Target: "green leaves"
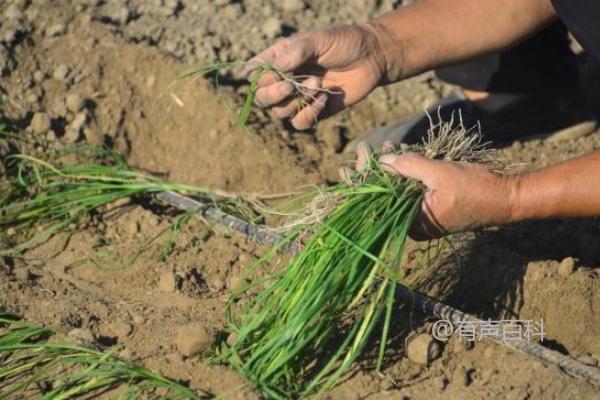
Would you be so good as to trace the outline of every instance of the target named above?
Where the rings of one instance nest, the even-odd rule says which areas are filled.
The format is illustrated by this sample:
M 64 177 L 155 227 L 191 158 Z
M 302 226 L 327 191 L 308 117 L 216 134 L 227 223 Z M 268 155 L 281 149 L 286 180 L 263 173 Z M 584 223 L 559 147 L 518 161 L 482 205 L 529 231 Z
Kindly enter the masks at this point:
M 245 303 L 239 306 L 232 302 L 228 311 L 230 328 L 236 335 L 236 340 L 229 345 L 224 345 L 220 359 L 248 377 L 264 395 L 270 398 L 285 398 L 321 394 L 336 384 L 359 356 L 383 319 L 377 364 L 381 369 L 394 306 L 396 282 L 402 279 L 399 266 L 408 232 L 421 201 L 421 191 L 417 185 L 407 180 L 397 181 L 386 174 L 373 158 L 370 172 L 355 186 L 338 185 L 317 196 L 331 196 L 338 199 L 336 207 L 316 226 L 303 226 L 314 230 L 302 251 L 296 254 L 284 270 L 259 294 L 237 297 Z M 296 239 L 297 233 L 288 239 Z
M 100 213 L 104 206 L 119 200 L 166 191 L 184 192 L 203 196 L 214 205 L 234 214 L 247 216 L 256 214 L 248 203 L 224 193 L 216 193 L 209 188 L 163 181 L 153 176 L 132 170 L 118 157 L 109 156 L 103 153 L 86 153 L 89 149 L 72 149 L 82 158 L 79 162 L 62 165 L 23 154 L 12 156 L 11 161 L 16 164 L 16 176 L 9 191 L 12 195 L 0 202 L 0 227 L 12 226 L 23 232 L 25 239 L 9 249 L 0 249 L 0 254 L 17 254 L 37 246 L 58 232 L 68 230 L 69 226 L 75 225 L 94 212 Z M 189 220 L 191 213 L 184 218 L 175 220 L 172 237 L 174 239 L 182 224 Z M 161 253 L 162 258 L 169 252 L 168 245 Z M 29 228 L 42 225 L 43 229 L 35 231 Z
M 75 344 L 63 343 L 51 343 L 46 340 L 55 334 L 49 329 L 30 325 L 8 315 L 0 314 L 0 398 L 11 398 L 28 393 L 32 396 L 35 392 L 38 398 L 51 400 L 69 399 L 81 396 L 95 397 L 95 395 L 108 394 L 115 398 L 132 399 L 142 398 L 151 399 L 200 399 L 199 395 L 185 386 L 161 376 L 151 371 L 119 359 L 111 354 Z

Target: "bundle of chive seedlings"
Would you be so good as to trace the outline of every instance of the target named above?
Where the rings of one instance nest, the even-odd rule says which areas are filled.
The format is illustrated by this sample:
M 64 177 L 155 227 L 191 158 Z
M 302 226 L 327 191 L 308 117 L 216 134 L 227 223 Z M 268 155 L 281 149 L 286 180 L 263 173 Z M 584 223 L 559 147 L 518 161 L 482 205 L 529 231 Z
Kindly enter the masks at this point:
M 93 158 L 84 153 L 90 148 L 75 149 L 76 162 L 61 161 L 61 157 L 57 157 L 52 162 L 23 154 L 11 156 L 9 161 L 12 167 L 14 177 L 4 184 L 9 186 L 0 200 L 0 228 L 12 227 L 23 234 L 27 238 L 9 249 L 1 250 L 0 254 L 12 254 L 19 253 L 39 245 L 58 232 L 67 230 L 89 216 L 93 213 L 101 213 L 104 206 L 119 200 L 166 191 L 173 191 L 201 196 L 206 201 L 227 212 L 248 218 L 253 218 L 257 215 L 250 204 L 228 193 L 214 191 L 209 188 L 177 183 L 169 183 L 154 176 L 130 169 L 120 157 L 109 151 L 94 150 Z
M 378 332 L 379 341 L 376 367 L 381 370 L 394 307 L 397 282 L 403 281 L 400 265 L 409 229 L 421 204 L 423 189 L 420 183 L 386 174 L 374 155 L 369 160 L 367 170 L 355 175 L 353 184 L 338 184 L 317 194 L 307 209 L 309 214 L 316 212 L 320 218 L 304 218 L 305 224 L 295 224 L 289 240 L 303 239 L 304 246 L 283 269 L 269 280 L 250 284 L 245 291 L 233 295 L 228 308 L 228 320 L 233 339 L 222 345 L 220 358 L 247 377 L 264 396 L 275 399 L 294 398 L 322 394 L 336 384 Z M 480 137 L 451 129 L 451 122 L 436 126 L 437 136 L 431 135 L 425 146 L 415 149 L 432 158 L 461 161 L 471 161 L 482 156 Z M 275 252 L 271 251 L 252 268 L 269 261 Z
M 196 399 L 200 398 L 195 392 L 180 384 L 134 364 L 119 359 L 113 355 L 80 345 L 48 340 L 55 334 L 50 329 L 34 326 L 8 315 L 0 313 L 0 398 L 6 399 L 13 398 L 69 399 L 77 397 L 92 398 L 103 396 L 126 399 Z

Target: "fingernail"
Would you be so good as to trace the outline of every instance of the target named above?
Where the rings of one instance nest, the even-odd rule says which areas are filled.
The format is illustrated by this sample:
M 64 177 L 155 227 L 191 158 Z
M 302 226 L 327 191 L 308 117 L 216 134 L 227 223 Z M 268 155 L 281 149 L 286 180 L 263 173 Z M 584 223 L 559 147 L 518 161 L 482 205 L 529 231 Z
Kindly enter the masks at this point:
M 386 155 L 384 155 L 380 156 L 379 161 L 382 164 L 386 164 L 390 165 L 393 164 L 397 157 L 398 156 L 388 154 Z

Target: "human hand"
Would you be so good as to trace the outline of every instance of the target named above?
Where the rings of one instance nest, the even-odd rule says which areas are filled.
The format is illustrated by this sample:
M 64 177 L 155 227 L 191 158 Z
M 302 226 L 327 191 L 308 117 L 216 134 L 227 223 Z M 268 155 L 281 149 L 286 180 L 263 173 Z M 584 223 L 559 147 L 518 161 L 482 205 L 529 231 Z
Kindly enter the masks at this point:
M 318 120 L 334 114 L 364 98 L 381 82 L 384 76 L 384 58 L 377 43 L 377 33 L 367 25 L 353 25 L 297 34 L 281 40 L 249 61 L 242 74 L 248 76 L 261 65 L 268 64 L 300 84 L 300 87 L 289 79 L 282 79 L 282 75 L 274 72 L 264 73 L 258 81 L 258 88 L 255 95 L 255 102 L 262 107 L 271 107 L 274 115 L 278 118 L 289 118 L 292 125 L 299 130 L 307 129 Z
M 474 164 L 431 160 L 415 153 L 406 153 L 401 155 L 383 154 L 378 161 L 388 173 L 400 175 L 423 183 L 426 188 L 421 208 L 409 233 L 413 239 L 422 240 L 440 237 L 450 233 L 465 231 L 487 226 L 508 223 L 513 219 L 518 180 L 510 176 L 497 174 L 480 165 Z M 371 149 L 367 144 L 363 143 L 358 145 L 357 171 L 364 170 Z M 384 152 L 394 148 L 390 142 L 384 144 Z M 341 169 L 340 174 L 344 180 L 348 171 Z

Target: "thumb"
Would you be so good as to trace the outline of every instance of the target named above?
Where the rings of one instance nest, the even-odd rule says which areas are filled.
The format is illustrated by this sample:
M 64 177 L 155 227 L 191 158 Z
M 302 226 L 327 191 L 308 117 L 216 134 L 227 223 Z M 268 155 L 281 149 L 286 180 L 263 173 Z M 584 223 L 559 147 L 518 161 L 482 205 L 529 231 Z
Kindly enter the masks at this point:
M 384 170 L 392 174 L 396 174 L 408 178 L 420 181 L 428 187 L 437 170 L 438 162 L 415 153 L 407 153 L 400 155 L 390 155 L 392 154 L 383 155 L 379 158 L 379 162 Z

